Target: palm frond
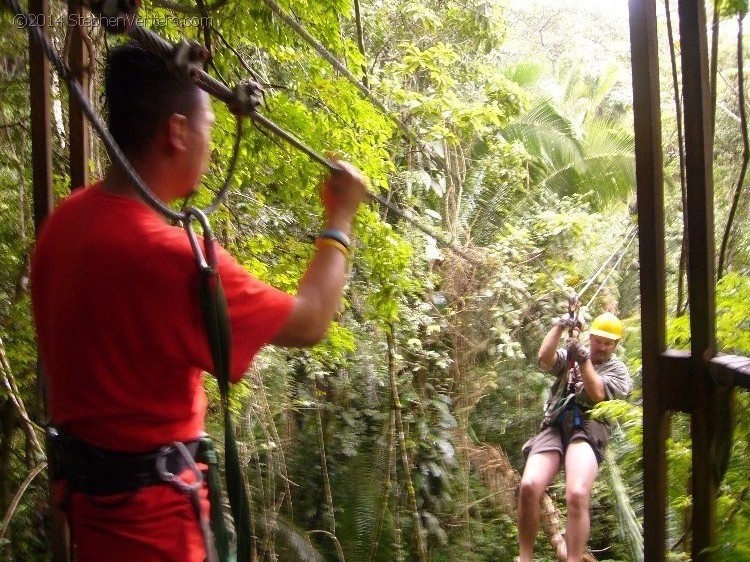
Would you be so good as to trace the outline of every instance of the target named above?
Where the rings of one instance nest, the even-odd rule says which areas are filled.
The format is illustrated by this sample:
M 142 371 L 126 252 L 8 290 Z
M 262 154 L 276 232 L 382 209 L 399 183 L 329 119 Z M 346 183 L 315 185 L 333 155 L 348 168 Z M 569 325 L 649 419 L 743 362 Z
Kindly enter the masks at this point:
M 475 244 L 486 245 L 495 241 L 496 227 L 506 221 L 509 210 L 519 198 L 525 195 L 528 182 L 527 166 L 529 156 L 520 144 L 509 145 L 504 143 L 494 145 L 486 156 L 474 164 L 467 177 L 462 194 L 460 223 L 464 231 L 469 233 Z
M 599 76 L 594 85 L 594 90 L 592 95 L 590 115 L 595 115 L 597 111 L 612 91 L 614 87 L 618 82 L 620 77 L 620 69 L 615 65 L 608 65 L 603 74 Z
M 334 500 L 337 507 L 336 520 L 338 535 L 348 560 L 367 560 L 375 533 L 379 514 L 383 503 L 388 501 L 388 497 L 383 497 L 384 485 L 390 467 L 385 466 L 385 455 L 379 446 L 373 452 L 359 452 L 356 456 L 349 459 L 337 480 Z M 391 555 L 391 546 L 392 526 L 386 509 L 386 518 L 381 529 L 375 560 L 380 561 L 388 560 Z
M 580 170 L 584 164 L 584 155 L 579 138 L 570 120 L 559 111 L 549 98 L 541 98 L 534 104 L 530 110 L 523 114 L 502 130 L 502 135 L 507 142 L 520 141 L 527 151 L 542 168 L 550 168 L 570 166 L 575 170 Z
M 609 447 L 605 451 L 606 466 L 610 478 L 611 488 L 616 501 L 616 510 L 619 532 L 625 543 L 634 562 L 643 562 L 643 530 L 632 505 L 630 495 L 620 472 L 613 448 Z
M 548 71 L 543 64 L 535 61 L 524 61 L 511 65 L 509 65 L 503 69 L 504 76 L 521 87 L 528 90 L 535 90 L 544 76 L 548 74 Z
M 595 209 L 600 209 L 615 200 L 629 200 L 633 193 L 635 182 L 635 166 L 632 135 L 605 121 L 595 120 L 588 124 L 583 139 L 584 165 L 577 170 L 570 164 L 548 170 L 539 185 L 563 196 L 579 193 L 590 193 L 589 201 Z

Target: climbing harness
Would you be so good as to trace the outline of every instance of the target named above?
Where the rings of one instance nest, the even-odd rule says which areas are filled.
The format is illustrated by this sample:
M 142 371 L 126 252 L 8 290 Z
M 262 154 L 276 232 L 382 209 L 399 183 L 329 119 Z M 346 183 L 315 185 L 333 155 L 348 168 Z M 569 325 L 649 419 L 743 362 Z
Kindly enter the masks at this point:
M 211 522 L 204 516 L 200 500 L 200 493 L 204 480 L 203 473 L 197 463 L 207 465 L 208 486 L 210 501 L 220 500 L 221 491 L 217 458 L 211 439 L 206 435 L 188 442 L 174 442 L 148 453 L 126 453 L 97 447 L 66 432 L 52 427 L 47 427 L 47 451 L 52 480 L 65 482 L 66 493 L 75 492 L 90 496 L 92 500 L 126 494 L 125 501 L 134 493 L 147 486 L 168 483 L 189 497 L 201 530 L 207 551 L 208 562 L 224 561 L 229 558 L 218 559 L 212 536 L 218 537 L 227 534 L 222 514 L 214 512 L 214 503 L 211 503 Z M 193 475 L 192 482 L 186 481 L 181 475 L 187 469 Z M 67 500 L 63 499 L 62 508 L 66 510 Z
M 622 261 L 630 245 L 636 237 L 637 233 L 635 224 L 626 233 L 622 240 L 578 293 L 574 292 L 569 294 L 568 303 L 568 339 L 577 339 L 583 322 L 579 317 L 581 308 L 588 309 Z M 566 368 L 561 377 L 565 377 L 565 381 L 560 380 L 555 393 L 548 405 L 548 416 L 550 425 L 562 425 L 563 416 L 572 411 L 574 430 L 580 429 L 586 432 L 584 421 L 585 409 L 575 400 L 576 386 L 581 380 L 580 366 L 573 357 L 568 354 L 566 362 Z M 619 252 L 620 254 L 593 295 L 585 306 L 581 305 L 580 298 L 593 284 L 606 267 Z
M 33 24 L 16 0 L 6 0 L 7 4 L 23 19 L 32 39 L 37 43 L 66 83 L 92 125 L 100 136 L 113 160 L 118 162 L 145 201 L 164 216 L 185 226 L 202 280 L 202 301 L 205 320 L 215 366 L 215 374 L 220 383 L 225 427 L 225 471 L 228 491 L 237 537 L 237 555 L 244 560 L 250 559 L 250 525 L 249 508 L 228 402 L 230 342 L 229 335 L 228 314 L 218 274 L 212 234 L 205 213 L 216 210 L 226 196 L 237 157 L 241 130 L 239 117 L 234 154 L 230 163 L 230 173 L 214 200 L 204 212 L 191 208 L 178 212 L 166 206 L 154 196 L 129 163 L 99 117 L 91 107 L 79 85 L 72 77 L 38 26 Z M 199 509 L 197 491 L 199 484 L 191 487 L 175 477 L 167 480 L 190 495 L 191 501 L 196 508 L 210 561 L 215 559 L 212 546 L 215 541 L 219 559 L 223 562 L 231 559 L 229 536 L 224 525 L 220 483 L 215 453 L 211 447 L 207 464 L 209 468 L 209 490 L 214 541 L 211 540 Z M 178 465 L 167 471 L 166 464 L 160 464 L 161 472 L 154 469 L 155 460 L 149 455 L 136 455 L 146 465 L 122 463 L 121 453 L 107 452 L 115 455 L 117 462 L 108 462 L 101 474 L 118 476 L 113 479 L 130 490 L 162 481 L 167 474 L 177 474 L 187 466 Z M 109 485 L 92 485 L 98 477 L 79 478 L 84 471 L 61 468 L 58 473 L 60 477 L 73 482 L 72 488 L 89 494 L 114 493 Z M 186 74 L 194 74 L 205 53 L 193 45 L 182 43 L 175 50 L 174 65 L 183 69 Z M 60 467 L 70 466 L 70 452 L 65 452 L 72 441 L 49 439 Z M 245 95 L 236 97 L 243 108 L 252 107 L 259 99 L 243 87 Z M 197 220 L 203 228 L 205 255 L 192 228 L 192 220 Z M 117 26 L 127 28 L 128 14 L 116 18 Z M 180 458 L 187 458 L 183 449 L 175 444 L 171 444 L 180 454 Z M 92 448 L 97 458 L 101 458 L 103 453 Z M 134 481 L 126 475 L 133 473 L 138 477 Z M 120 474 L 114 466 L 125 467 Z M 110 4 L 111 0 L 105 0 L 102 4 Z
M 143 454 L 114 451 L 97 447 L 70 434 L 63 429 L 47 428 L 49 448 L 48 453 L 50 465 L 53 470 L 54 479 L 67 481 L 71 489 L 84 494 L 95 496 L 103 496 L 131 492 L 162 481 L 157 470 L 157 462 L 173 473 L 178 473 L 189 467 L 198 450 L 199 439 L 182 444 L 189 452 L 190 460 L 179 450 L 169 445 L 158 450 Z
M 577 383 L 581 381 L 580 367 L 572 356 L 568 354 L 565 367 L 558 380 L 556 391 L 548 403 L 543 428 L 546 424 L 554 426 L 562 425 L 563 416 L 570 411 L 574 411 L 574 429 L 582 427 L 580 407 L 575 399 Z M 576 293 L 571 293 L 568 300 L 568 313 L 569 317 L 566 323 L 568 327 L 568 340 L 578 337 L 581 325 L 578 318 L 580 307 L 580 302 Z
M 65 480 L 70 490 L 93 496 L 102 496 L 135 491 L 143 487 L 166 482 L 189 497 L 203 536 L 209 562 L 228 562 L 234 558 L 222 508 L 222 490 L 217 457 L 211 441 L 207 436 L 187 443 L 173 442 L 155 452 L 140 454 L 118 452 L 99 448 L 63 431 L 48 427 L 49 458 L 54 480 Z M 213 235 L 206 214 L 194 208 L 186 208 L 185 215 L 190 218 L 183 223 L 201 275 L 201 306 L 222 403 L 224 429 L 225 479 L 237 540 L 236 556 L 241 560 L 249 560 L 251 551 L 250 509 L 229 406 L 231 335 L 227 305 L 217 267 L 217 257 Z M 210 525 L 203 513 L 199 494 L 204 482 L 203 474 L 196 462 L 206 464 L 210 509 Z M 193 227 L 193 220 L 204 230 L 202 247 Z M 194 475 L 191 482 L 186 481 L 181 475 L 186 468 Z

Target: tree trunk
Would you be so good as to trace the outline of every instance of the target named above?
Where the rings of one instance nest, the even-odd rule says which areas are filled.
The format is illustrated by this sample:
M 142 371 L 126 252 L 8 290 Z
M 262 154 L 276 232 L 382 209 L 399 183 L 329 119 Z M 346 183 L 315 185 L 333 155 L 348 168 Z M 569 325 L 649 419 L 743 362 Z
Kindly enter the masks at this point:
M 14 404 L 10 399 L 6 399 L 0 407 L 0 513 L 4 514 L 10 503 L 10 456 L 13 448 L 12 443 L 13 438 L 17 425 L 18 411 Z
M 683 227 L 680 258 L 678 270 L 676 316 L 680 316 L 684 313 L 683 302 L 687 300 L 684 281 L 686 275 L 687 263 L 688 229 L 686 209 L 687 209 L 687 200 L 685 166 L 682 106 L 680 93 L 673 33 L 669 0 L 665 0 L 665 7 L 668 38 L 676 116 L 676 125 L 677 131 L 681 194 L 683 215 Z
M 394 327 L 391 323 L 386 333 L 388 349 L 388 363 L 391 392 L 391 406 L 394 414 L 404 476 L 414 528 L 414 536 L 419 562 L 427 562 L 427 556 L 426 548 L 422 535 L 422 527 L 416 500 L 416 496 L 411 477 L 411 466 L 405 441 L 405 434 L 401 411 L 402 407 L 399 399 L 397 381 L 395 340 L 393 334 Z
M 737 51 L 738 61 L 738 100 L 742 138 L 743 142 L 742 163 L 740 172 L 735 189 L 729 214 L 723 235 L 717 271 L 717 281 L 721 279 L 728 262 L 727 249 L 736 212 L 738 207 L 750 156 L 750 143 L 748 139 L 748 130 L 745 103 L 744 87 L 743 42 L 742 36 L 744 12 L 738 12 L 738 21 Z
M 394 413 L 391 409 L 389 416 L 387 437 L 386 460 L 385 465 L 387 471 L 381 499 L 381 503 L 371 541 L 371 546 L 368 557 L 368 562 L 373 562 L 377 553 L 380 538 L 389 500 L 391 488 L 391 467 L 393 463 L 394 446 L 395 438 L 395 418 Z
M 719 8 L 720 0 L 714 0 L 713 5 L 713 13 L 711 31 L 712 37 L 710 60 L 710 85 L 712 100 L 712 129 L 714 131 L 717 94 L 718 55 L 719 29 Z
M 360 4 L 359 0 L 354 0 L 355 15 L 355 19 L 357 34 L 357 42 L 360 53 L 362 56 L 364 61 L 366 61 L 366 54 L 364 40 L 364 36 L 361 15 Z M 363 61 L 362 67 L 362 85 L 369 90 L 370 89 L 366 65 Z

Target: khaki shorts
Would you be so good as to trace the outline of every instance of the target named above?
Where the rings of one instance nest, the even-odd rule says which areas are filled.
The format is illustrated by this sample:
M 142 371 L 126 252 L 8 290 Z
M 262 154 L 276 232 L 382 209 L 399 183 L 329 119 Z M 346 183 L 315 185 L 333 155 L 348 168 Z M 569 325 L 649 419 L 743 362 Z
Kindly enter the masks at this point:
M 558 452 L 563 459 L 569 443 L 576 441 L 585 441 L 590 445 L 596 457 L 598 464 L 601 464 L 609 439 L 609 426 L 605 423 L 583 417 L 581 428 L 574 428 L 574 412 L 565 412 L 561 424 L 547 427 L 526 442 L 521 449 L 525 458 L 532 454 L 553 451 Z

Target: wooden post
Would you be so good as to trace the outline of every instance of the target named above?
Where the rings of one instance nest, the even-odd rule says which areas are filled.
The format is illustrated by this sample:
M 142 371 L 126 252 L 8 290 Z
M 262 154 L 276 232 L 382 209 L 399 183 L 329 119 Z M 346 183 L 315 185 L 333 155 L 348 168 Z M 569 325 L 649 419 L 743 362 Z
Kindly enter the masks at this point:
M 35 232 L 38 237 L 44 221 L 52 211 L 54 205 L 52 175 L 51 128 L 51 93 L 50 66 L 41 48 L 30 40 L 29 51 L 30 113 L 31 119 L 33 200 Z M 64 515 L 56 505 L 54 491 L 50 488 L 51 532 L 52 562 L 69 562 L 69 532 Z M 29 13 L 36 16 L 35 21 L 49 21 L 49 0 L 29 0 Z M 46 417 L 46 385 L 43 367 L 39 359 L 37 373 L 37 398 L 44 407 Z
M 69 129 L 70 151 L 70 186 L 71 190 L 88 185 L 89 181 L 89 130 L 83 111 L 74 96 L 69 96 Z M 92 54 L 88 50 L 83 38 L 85 30 L 82 26 L 84 19 L 85 10 L 78 0 L 69 0 L 68 5 L 70 42 L 68 64 L 72 75 L 80 85 L 83 92 L 88 92 L 89 74 L 89 67 Z
M 42 51 L 34 42 L 30 40 L 29 53 L 30 108 L 31 122 L 33 198 L 34 206 L 34 222 L 37 235 L 42 223 L 51 212 L 53 205 L 52 182 L 51 140 L 50 79 L 50 66 Z M 29 14 L 37 16 L 36 21 L 46 21 L 49 16 L 49 5 L 48 0 L 30 0 Z
M 644 497 L 649 499 L 644 506 L 644 543 L 645 559 L 651 562 L 665 561 L 666 479 L 666 442 L 668 427 L 668 418 L 662 397 L 660 357 L 666 346 L 665 325 L 665 264 L 663 192 L 663 159 L 661 143 L 661 118 L 656 17 L 655 0 L 629 0 L 632 72 L 638 216 L 642 336 L 644 432 L 643 456 L 644 460 Z
M 697 562 L 716 559 L 707 549 L 715 544 L 715 501 L 719 479 L 714 469 L 717 434 L 716 426 L 712 423 L 718 398 L 718 389 L 710 374 L 707 361 L 715 355 L 715 332 L 713 188 L 712 168 L 713 160 L 713 134 L 711 100 L 709 85 L 705 8 L 703 0 L 679 0 L 679 10 L 686 148 L 687 218 L 689 229 L 688 275 L 691 336 L 691 367 L 693 396 L 693 410 L 691 419 L 693 503 L 692 510 L 692 559 Z

